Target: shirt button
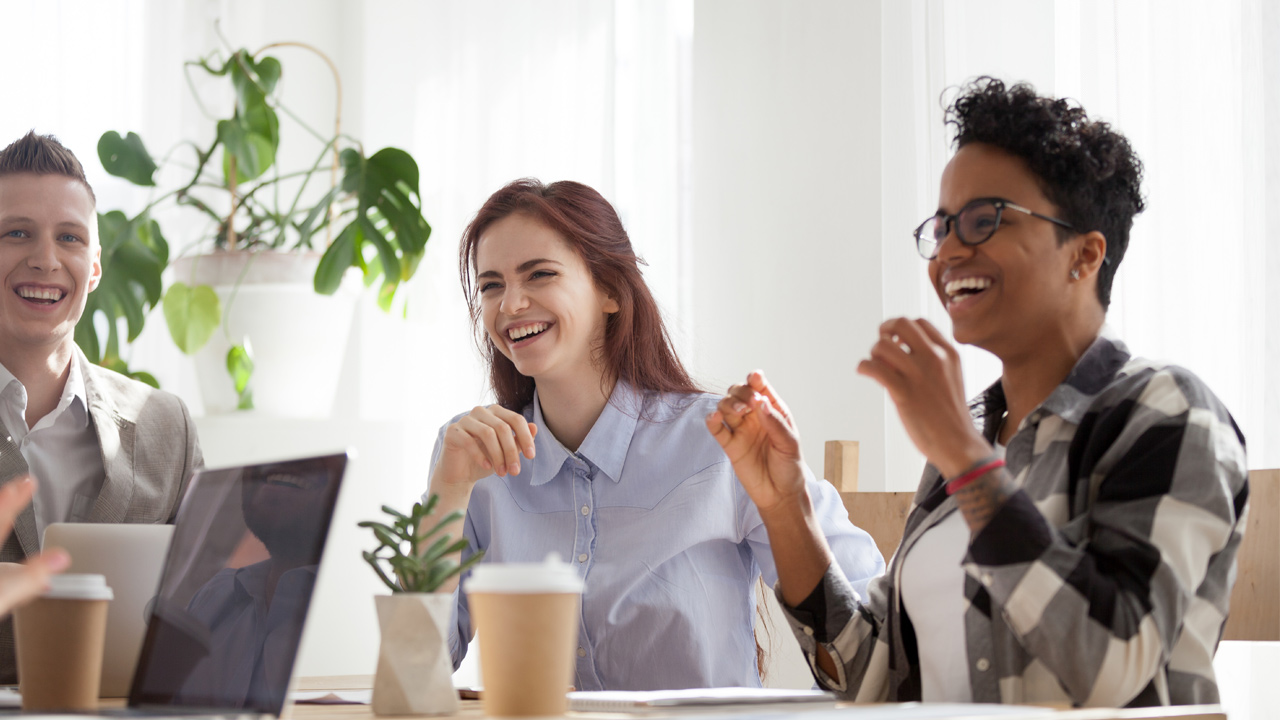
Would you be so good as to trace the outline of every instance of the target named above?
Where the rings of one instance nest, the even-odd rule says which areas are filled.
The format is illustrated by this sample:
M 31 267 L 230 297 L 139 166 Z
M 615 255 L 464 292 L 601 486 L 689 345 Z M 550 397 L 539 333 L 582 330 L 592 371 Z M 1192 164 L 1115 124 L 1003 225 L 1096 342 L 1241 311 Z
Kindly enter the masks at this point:
M 587 553 L 583 553 L 578 556 L 578 560 L 580 563 L 584 563 L 587 561 L 588 557 Z
M 577 655 L 581 658 L 585 658 L 587 653 L 585 649 L 581 647 L 580 646 L 577 650 Z
M 987 671 L 989 669 L 990 665 L 989 661 L 985 658 L 980 658 L 976 663 L 976 667 L 978 671 L 983 672 Z
M 810 626 L 805 626 L 803 629 L 804 634 L 811 637 L 814 636 L 814 631 Z
M 581 507 L 581 513 L 584 517 L 585 516 L 589 515 L 589 507 L 585 505 Z

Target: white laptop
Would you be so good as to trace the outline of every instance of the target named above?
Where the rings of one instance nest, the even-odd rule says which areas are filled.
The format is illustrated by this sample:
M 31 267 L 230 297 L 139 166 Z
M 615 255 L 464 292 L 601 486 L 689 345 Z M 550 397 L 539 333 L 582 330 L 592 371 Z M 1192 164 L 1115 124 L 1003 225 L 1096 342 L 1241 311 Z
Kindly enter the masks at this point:
M 61 547 L 70 553 L 73 562 L 68 572 L 102 574 L 115 597 L 108 606 L 108 612 L 100 693 L 101 697 L 127 697 L 151 609 L 149 605 L 155 597 L 166 555 L 174 529 L 172 525 L 56 523 L 46 527 L 42 547 Z
M 285 708 L 293 668 L 349 454 L 340 454 L 200 471 L 193 477 L 178 513 L 132 681 L 127 708 L 102 710 L 99 716 L 163 717 L 183 716 L 244 717 L 278 717 Z

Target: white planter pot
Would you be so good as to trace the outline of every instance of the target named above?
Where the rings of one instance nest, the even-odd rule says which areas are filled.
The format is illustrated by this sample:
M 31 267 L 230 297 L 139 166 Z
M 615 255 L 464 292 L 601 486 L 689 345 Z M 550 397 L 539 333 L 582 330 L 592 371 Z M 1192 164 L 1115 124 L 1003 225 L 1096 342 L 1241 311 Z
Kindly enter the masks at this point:
M 457 693 L 452 684 L 452 662 L 447 643 L 449 624 L 454 601 L 453 593 L 398 593 L 375 596 L 381 640 L 371 705 L 374 714 L 381 715 L 455 714 L 458 708 Z
M 237 409 L 237 397 L 226 367 L 226 356 L 232 344 L 241 344 L 249 338 L 255 366 L 251 384 L 256 409 L 263 414 L 283 417 L 326 418 L 331 415 L 360 283 L 346 281 L 334 296 L 317 295 L 312 286 L 320 253 L 230 252 L 177 259 L 172 264 L 177 282 L 212 285 L 223 307 L 223 327 L 218 328 L 208 343 L 193 356 L 206 414 L 230 413 Z M 236 280 L 244 274 L 237 290 Z

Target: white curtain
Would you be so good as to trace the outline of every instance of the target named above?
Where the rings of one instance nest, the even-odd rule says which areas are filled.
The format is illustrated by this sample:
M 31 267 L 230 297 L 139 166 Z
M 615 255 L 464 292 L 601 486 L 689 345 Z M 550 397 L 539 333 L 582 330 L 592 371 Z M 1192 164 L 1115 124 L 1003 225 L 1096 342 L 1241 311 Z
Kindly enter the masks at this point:
M 913 113 L 929 122 L 915 122 L 909 161 L 886 169 L 886 183 L 908 191 L 907 198 L 886 202 L 886 272 L 900 275 L 900 286 L 885 292 L 889 311 L 922 315 L 945 325 L 948 318 L 923 282 L 923 263 L 911 259 L 909 230 L 937 207 L 937 180 L 952 151 L 937 101 L 944 91 L 980 74 L 1033 83 L 1040 92 L 1078 99 L 1091 116 L 1108 121 L 1126 135 L 1145 164 L 1146 211 L 1136 219 L 1127 255 L 1117 275 L 1108 320 L 1136 353 L 1186 366 L 1205 380 L 1228 406 L 1247 437 L 1251 467 L 1280 467 L 1280 370 L 1280 291 L 1268 280 L 1280 272 L 1280 251 L 1273 240 L 1280 232 L 1280 56 L 1274 40 L 1280 30 L 1280 7 L 1263 0 L 1227 0 L 1210 4 L 1186 0 L 1064 0 L 1035 4 L 1006 0 L 918 0 L 885 10 L 908 24 L 886 28 L 885 54 L 902 62 L 896 80 L 910 89 L 885 85 L 886 113 Z M 981 350 L 962 348 L 968 392 L 975 394 L 998 376 L 999 362 Z M 889 443 L 906 452 L 907 440 L 891 421 Z
M 366 331 L 382 332 L 379 342 L 365 343 L 368 364 L 387 352 L 385 341 L 401 343 L 397 355 L 413 365 L 380 378 L 365 376 L 362 414 L 407 418 L 430 436 L 419 450 L 424 465 L 437 427 L 486 398 L 484 369 L 478 360 L 458 279 L 457 247 L 465 226 L 490 194 L 514 179 L 534 176 L 545 182 L 571 178 L 596 188 L 617 207 L 638 252 L 650 263 L 645 276 L 680 338 L 687 279 L 680 273 L 686 189 L 680 158 L 685 131 L 692 8 L 688 0 L 594 2 L 581 0 L 529 3 L 516 0 L 490 0 L 464 3 L 381 2 L 364 5 L 362 135 L 367 145 L 399 144 L 413 153 L 421 165 L 423 202 L 434 229 L 426 256 L 407 296 L 407 322 L 366 313 Z

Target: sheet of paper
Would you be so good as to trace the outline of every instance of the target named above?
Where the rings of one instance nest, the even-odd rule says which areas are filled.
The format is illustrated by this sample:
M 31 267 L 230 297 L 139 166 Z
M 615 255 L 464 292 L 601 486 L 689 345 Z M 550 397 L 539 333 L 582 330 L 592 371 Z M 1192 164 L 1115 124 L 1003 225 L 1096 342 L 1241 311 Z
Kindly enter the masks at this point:
M 310 704 L 327 705 L 350 704 L 369 704 L 371 700 L 372 690 L 368 689 L 354 690 L 302 691 L 291 693 L 290 698 L 295 704 Z

